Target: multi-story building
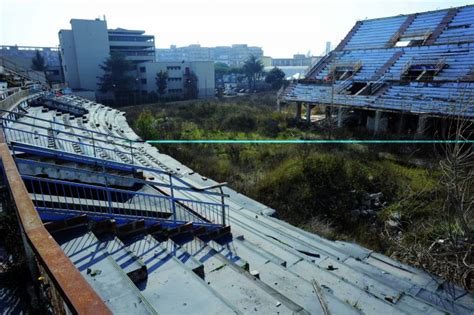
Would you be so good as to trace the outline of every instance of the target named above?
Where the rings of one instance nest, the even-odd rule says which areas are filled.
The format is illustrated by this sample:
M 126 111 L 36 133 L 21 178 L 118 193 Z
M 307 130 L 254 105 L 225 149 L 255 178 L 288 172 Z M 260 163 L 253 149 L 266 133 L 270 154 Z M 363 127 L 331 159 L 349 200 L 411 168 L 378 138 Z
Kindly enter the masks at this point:
M 183 47 L 176 47 L 174 44 L 167 49 L 157 49 L 157 61 L 163 62 L 166 61 L 207 61 L 222 62 L 232 66 L 241 66 L 249 56 L 253 55 L 259 58 L 263 57 L 263 51 L 261 47 L 249 46 L 245 44 L 238 44 L 230 46 L 202 47 L 196 44 Z
M 128 30 L 120 28 L 112 30 L 108 30 L 109 38 L 110 52 L 118 52 L 122 53 L 130 60 L 137 63 L 144 62 L 155 62 L 155 44 L 153 35 L 144 35 L 145 31 L 135 30 Z
M 167 98 L 174 98 L 179 99 L 184 97 L 186 93 L 186 82 L 193 73 L 197 79 L 197 86 L 198 98 L 206 98 L 213 97 L 215 88 L 214 63 L 211 61 L 195 61 L 193 62 L 162 62 L 146 63 L 139 65 L 139 73 L 140 89 L 142 94 L 157 93 L 156 75 L 161 71 L 167 72 L 167 87 L 164 95 L 163 96 Z
M 59 30 L 60 50 L 65 81 L 72 89 L 98 91 L 98 86 L 99 78 L 103 73 L 100 65 L 109 57 L 111 52 L 120 52 L 124 54 L 127 59 L 137 64 L 155 61 L 155 51 L 154 36 L 150 35 L 144 35 L 145 31 L 131 30 L 127 30 L 119 28 L 108 30 L 106 21 L 98 19 L 93 20 L 71 19 L 71 30 Z
M 272 66 L 280 67 L 285 66 L 290 66 L 294 67 L 299 66 L 299 67 L 304 66 L 308 67 L 312 65 L 313 63 L 319 59 L 321 59 L 319 57 L 307 56 L 303 54 L 296 54 L 291 58 L 272 58 Z

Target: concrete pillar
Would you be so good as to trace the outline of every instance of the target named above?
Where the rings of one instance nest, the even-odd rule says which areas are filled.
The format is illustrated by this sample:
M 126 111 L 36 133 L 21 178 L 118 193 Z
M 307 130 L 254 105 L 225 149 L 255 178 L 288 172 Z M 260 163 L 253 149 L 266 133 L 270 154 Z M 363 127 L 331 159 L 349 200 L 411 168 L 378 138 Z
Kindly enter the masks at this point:
M 441 118 L 441 138 L 443 139 L 447 139 L 448 137 L 448 123 L 447 119 L 445 119 Z
M 382 116 L 382 112 L 377 110 L 378 111 L 375 111 L 374 127 L 373 132 L 374 134 L 378 134 L 379 132 L 380 125 L 380 121 Z
M 419 138 L 423 137 L 425 131 L 427 126 L 427 121 L 428 117 L 425 115 L 419 115 L 418 118 L 418 122 L 415 138 Z
M 400 114 L 398 123 L 397 128 L 397 133 L 401 134 L 404 129 L 405 121 L 405 116 L 402 112 L 402 114 Z
M 330 119 L 331 117 L 331 108 L 330 106 L 326 106 L 325 109 L 325 117 L 326 119 Z
M 340 107 L 338 107 L 337 124 L 337 127 L 342 127 L 343 120 L 342 122 L 343 114 L 343 109 L 340 105 Z
M 294 117 L 298 120 L 302 119 L 301 118 L 302 104 L 302 102 L 297 102 L 296 105 L 296 117 Z
M 306 119 L 307 123 L 311 123 L 311 114 L 313 107 L 313 105 L 307 104 L 306 113 Z

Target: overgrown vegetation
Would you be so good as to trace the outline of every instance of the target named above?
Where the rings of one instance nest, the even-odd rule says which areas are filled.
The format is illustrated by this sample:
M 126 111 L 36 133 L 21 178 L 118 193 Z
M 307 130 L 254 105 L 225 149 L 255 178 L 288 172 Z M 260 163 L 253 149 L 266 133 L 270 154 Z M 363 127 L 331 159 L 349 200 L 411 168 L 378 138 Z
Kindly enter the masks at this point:
M 201 174 L 219 181 L 227 181 L 235 189 L 277 210 L 279 217 L 295 225 L 330 238 L 353 241 L 440 275 L 472 289 L 473 254 L 471 254 L 474 224 L 471 207 L 473 199 L 472 164 L 464 161 L 462 174 L 460 168 L 454 169 L 451 164 L 440 167 L 439 160 L 450 161 L 439 154 L 440 150 L 429 145 L 422 147 L 397 147 L 350 145 L 186 145 L 161 145 L 159 149 L 184 163 Z M 267 97 L 228 100 L 224 102 L 210 101 L 188 102 L 148 106 L 141 113 L 139 108 L 131 108 L 129 115 L 138 134 L 145 139 L 291 139 L 328 137 L 327 133 L 307 130 L 296 125 L 291 112 L 278 113 L 273 110 L 274 99 Z M 354 216 L 353 211 L 369 193 L 382 192 L 384 196 L 382 210 L 369 217 Z M 451 243 L 453 233 L 458 237 L 450 248 L 457 251 L 457 255 L 446 255 L 442 257 L 447 263 L 440 267 L 440 260 L 432 261 L 426 258 L 433 254 L 431 250 L 449 239 Z M 423 168 L 410 165 L 409 160 L 417 149 L 417 155 L 423 157 Z M 452 171 L 459 175 L 463 190 L 453 200 L 453 189 L 460 192 L 453 180 Z M 464 211 L 452 206 L 461 203 Z M 462 216 L 462 221 L 454 220 L 458 216 Z M 463 158 L 472 160 L 472 154 Z M 391 154 L 383 154 L 390 148 Z M 426 253 L 422 258 L 416 254 Z

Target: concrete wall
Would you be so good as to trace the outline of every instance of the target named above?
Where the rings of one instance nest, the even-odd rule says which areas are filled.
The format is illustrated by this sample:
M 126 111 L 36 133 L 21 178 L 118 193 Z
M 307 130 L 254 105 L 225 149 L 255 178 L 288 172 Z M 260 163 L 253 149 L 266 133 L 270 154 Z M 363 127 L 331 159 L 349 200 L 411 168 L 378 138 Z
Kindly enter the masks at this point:
M 59 35 L 60 47 L 60 51 L 64 76 L 65 82 L 68 86 L 74 89 L 81 89 L 80 84 L 77 67 L 77 59 L 76 55 L 75 48 L 74 36 L 72 30 L 60 30 Z
M 72 30 L 60 30 L 59 36 L 65 80 L 69 87 L 75 89 L 98 90 L 98 77 L 102 76 L 104 72 L 100 69 L 100 65 L 109 57 L 110 52 L 109 47 L 107 26 L 105 21 L 97 20 L 84 20 L 72 19 L 71 24 Z
M 215 76 L 214 63 L 205 61 L 200 61 L 196 62 L 189 62 L 191 70 L 195 73 L 198 78 L 198 87 L 199 91 L 198 98 L 205 98 L 214 97 L 215 93 Z
M 81 89 L 95 90 L 97 89 L 98 77 L 103 75 L 103 71 L 100 69 L 100 65 L 108 58 L 110 54 L 108 36 L 107 25 L 105 21 L 97 20 L 79 20 L 73 19 L 71 22 L 72 29 L 74 36 L 76 56 L 77 58 L 77 66 L 80 82 Z

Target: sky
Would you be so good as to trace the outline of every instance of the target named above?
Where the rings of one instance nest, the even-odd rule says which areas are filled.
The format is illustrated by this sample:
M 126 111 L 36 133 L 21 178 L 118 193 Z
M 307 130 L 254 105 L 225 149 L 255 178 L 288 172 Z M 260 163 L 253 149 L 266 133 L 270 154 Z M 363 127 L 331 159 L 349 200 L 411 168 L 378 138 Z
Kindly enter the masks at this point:
M 323 54 L 327 40 L 335 45 L 347 34 L 357 20 L 390 16 L 474 4 L 474 0 L 304 0 L 124 0 L 95 0 L 91 1 L 65 0 L 0 0 L 0 45 L 55 46 L 59 45 L 58 34 L 59 29 L 70 29 L 70 18 L 92 19 L 105 16 L 109 28 L 124 28 L 145 30 L 147 34 L 155 35 L 156 48 L 166 48 L 173 44 L 179 46 L 198 44 L 205 46 L 227 45 L 244 43 L 254 46 L 262 47 L 265 55 L 273 57 L 290 57 L 297 52 L 306 54 L 309 50 L 313 55 Z

